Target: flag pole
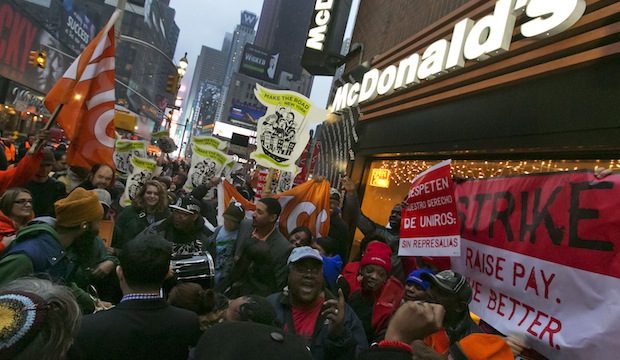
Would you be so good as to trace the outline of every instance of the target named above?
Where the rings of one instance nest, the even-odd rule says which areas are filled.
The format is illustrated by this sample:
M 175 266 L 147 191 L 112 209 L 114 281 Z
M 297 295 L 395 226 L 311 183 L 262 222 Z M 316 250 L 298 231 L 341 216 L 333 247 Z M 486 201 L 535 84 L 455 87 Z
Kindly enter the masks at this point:
M 269 167 L 268 174 L 266 178 L 266 183 L 264 188 L 263 189 L 263 193 L 267 192 L 271 197 L 271 190 L 272 192 L 271 186 L 272 188 L 271 184 L 274 174 L 274 168 Z
M 65 104 L 59 103 L 61 104 L 58 104 L 51 117 L 42 130 L 47 131 L 51 129 L 51 128 L 55 123 L 58 115 L 62 109 L 64 105 Z M 43 142 L 41 139 L 37 138 L 35 142 L 28 151 L 27 154 L 29 155 L 33 155 L 43 146 Z

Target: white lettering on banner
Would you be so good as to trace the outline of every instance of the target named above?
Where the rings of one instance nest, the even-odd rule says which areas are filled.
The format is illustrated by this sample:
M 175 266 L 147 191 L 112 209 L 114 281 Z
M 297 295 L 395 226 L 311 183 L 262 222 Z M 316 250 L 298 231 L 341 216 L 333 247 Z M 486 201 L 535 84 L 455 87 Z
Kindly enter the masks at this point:
M 448 225 L 452 225 L 456 223 L 456 219 L 454 217 L 452 213 L 442 213 L 440 214 L 425 215 L 420 217 L 420 227 L 436 227 Z
M 317 208 L 313 203 L 305 201 L 298 204 L 289 212 L 286 221 L 286 227 L 289 232 L 298 226 L 297 223 L 298 217 L 302 214 L 312 215 L 317 209 Z M 327 215 L 325 210 L 322 210 L 317 217 L 316 222 L 316 239 L 327 235 L 319 233 L 320 225 L 327 220 Z M 283 196 L 278 199 L 281 204 L 283 210 L 293 197 L 291 196 Z
M 82 26 L 82 22 L 80 20 L 79 24 L 71 15 L 67 19 L 67 27 L 73 31 L 82 41 L 86 44 L 90 42 L 90 35 L 80 26 Z
M 329 215 L 325 209 L 323 209 L 319 214 L 317 217 L 315 227 L 316 238 L 327 236 L 327 234 L 322 234 L 320 230 L 321 226 L 321 224 L 325 223 L 328 219 Z
M 434 179 L 433 180 L 423 183 L 410 189 L 408 197 L 417 197 L 421 195 L 427 195 L 437 191 L 441 191 L 449 188 L 450 179 L 446 177 L 442 178 Z
M 475 242 L 461 238 L 465 255 L 451 260 L 454 270 L 467 276 L 473 290 L 473 297 L 470 307 L 471 311 L 506 335 L 521 339 L 549 359 L 568 358 L 574 360 L 617 359 L 617 337 L 620 333 L 608 325 L 620 322 L 620 303 L 614 300 L 620 298 L 620 279 L 570 267 Z M 596 346 L 586 346 L 583 342 L 596 342 Z
M 455 248 L 460 246 L 459 237 L 453 236 L 446 237 L 419 238 L 404 239 L 401 245 L 402 248 L 409 248 L 413 247 L 418 248 Z
M 517 17 L 523 13 L 532 20 L 523 22 L 520 29 L 523 36 L 527 38 L 552 36 L 569 28 L 577 22 L 585 12 L 586 6 L 585 0 L 497 0 L 493 13 L 482 18 L 476 22 L 468 18 L 462 20 L 455 24 L 451 40 L 441 39 L 431 44 L 421 56 L 415 53 L 400 62 L 398 66 L 391 65 L 382 70 L 372 69 L 364 75 L 361 84 L 346 84 L 338 88 L 332 104 L 332 111 L 336 111 L 375 99 L 379 95 L 388 95 L 397 90 L 418 84 L 421 79 L 429 80 L 446 73 L 465 67 L 465 60 L 483 60 L 509 50 Z M 306 46 L 318 50 L 322 50 L 326 29 L 316 27 L 311 29 Z M 318 15 L 314 22 L 319 20 Z
M 264 65 L 266 64 L 266 60 L 263 58 L 258 57 L 247 53 L 245 55 L 246 60 L 253 62 L 257 64 Z
M 321 51 L 323 50 L 324 44 L 329 22 L 331 17 L 331 10 L 333 6 L 333 0 L 316 0 L 315 7 L 316 14 L 314 18 L 313 25 L 317 25 L 310 28 L 306 45 L 306 47 L 316 50 Z

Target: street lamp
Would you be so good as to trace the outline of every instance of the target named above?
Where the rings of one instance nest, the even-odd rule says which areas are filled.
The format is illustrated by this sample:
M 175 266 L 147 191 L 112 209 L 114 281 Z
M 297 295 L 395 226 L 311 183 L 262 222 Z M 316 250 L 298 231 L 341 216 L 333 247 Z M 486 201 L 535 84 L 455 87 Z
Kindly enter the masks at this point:
M 187 67 L 188 67 L 187 52 L 186 52 L 184 56 L 184 57 L 179 60 L 179 64 L 177 69 L 178 73 L 181 78 L 185 75 Z
M 176 102 L 178 98 L 178 92 L 180 88 L 182 79 L 186 72 L 189 63 L 187 59 L 187 52 L 185 52 L 185 55 L 180 59 L 177 68 L 176 66 L 178 76 L 169 76 L 166 91 L 174 95 L 174 101 Z M 176 103 L 172 107 L 173 111 L 176 110 L 180 110 Z M 169 120 L 166 124 L 166 128 L 170 130 L 171 121 Z

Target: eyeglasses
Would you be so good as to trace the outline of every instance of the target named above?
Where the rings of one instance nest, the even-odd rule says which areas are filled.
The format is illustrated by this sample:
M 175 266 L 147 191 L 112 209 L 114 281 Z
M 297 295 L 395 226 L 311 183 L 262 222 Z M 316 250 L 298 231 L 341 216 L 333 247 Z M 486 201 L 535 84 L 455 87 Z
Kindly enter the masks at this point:
M 32 204 L 32 199 L 19 199 L 14 201 L 15 204 L 24 205 L 28 203 Z

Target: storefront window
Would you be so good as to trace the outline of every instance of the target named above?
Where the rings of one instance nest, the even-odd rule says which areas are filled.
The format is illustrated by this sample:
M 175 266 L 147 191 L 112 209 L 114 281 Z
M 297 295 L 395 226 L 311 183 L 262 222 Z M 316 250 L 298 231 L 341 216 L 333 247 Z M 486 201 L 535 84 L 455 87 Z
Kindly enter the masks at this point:
M 3 131 L 3 135 L 7 136 L 8 133 L 15 134 L 19 137 L 25 138 L 28 133 L 34 133 L 45 125 L 40 115 L 34 113 L 21 111 L 16 111 L 13 107 L 6 105 L 0 105 L 0 127 Z
M 382 225 L 386 225 L 392 208 L 404 199 L 414 178 L 419 174 L 440 161 L 441 160 L 378 160 L 371 163 L 370 174 L 366 183 L 362 205 L 362 210 L 364 214 L 374 221 Z M 452 160 L 452 174 L 467 178 L 486 178 L 499 176 L 520 175 L 586 169 L 594 170 L 600 167 L 611 168 L 620 168 L 620 159 L 599 159 L 595 160 L 505 160 L 497 161 L 475 160 Z M 382 171 L 376 170 L 389 170 L 389 174 L 386 188 L 373 185 L 372 173 L 381 175 Z M 359 240 L 364 236 L 357 230 L 355 240 Z M 382 186 L 386 185 L 375 178 L 374 183 Z

